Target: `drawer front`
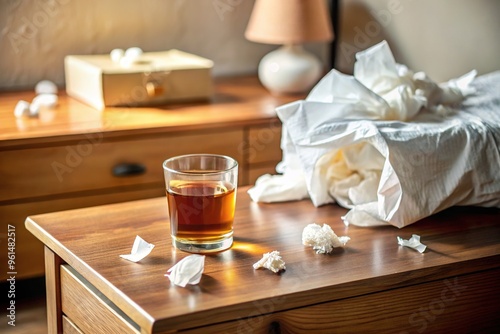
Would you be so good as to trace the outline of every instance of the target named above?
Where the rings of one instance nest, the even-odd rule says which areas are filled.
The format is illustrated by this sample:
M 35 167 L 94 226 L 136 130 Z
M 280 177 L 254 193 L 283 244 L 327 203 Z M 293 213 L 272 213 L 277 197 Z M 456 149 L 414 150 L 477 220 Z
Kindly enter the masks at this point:
M 278 120 L 274 120 L 268 124 L 263 126 L 250 128 L 248 132 L 248 139 L 246 143 L 244 151 L 247 153 L 249 163 L 254 164 L 270 162 L 279 162 L 282 157 L 282 151 L 280 147 L 281 137 L 281 124 Z
M 498 284 L 499 268 L 477 273 L 449 278 L 397 289 L 330 302 L 279 312 L 259 315 L 259 312 L 269 312 L 286 302 L 286 296 L 256 304 L 256 309 L 249 314 L 254 316 L 205 327 L 203 333 L 385 333 L 470 333 L 477 332 L 492 333 L 498 331 L 498 301 L 500 297 L 500 288 Z M 185 334 L 196 334 L 199 330 L 185 330 Z
M 281 138 L 281 123 L 277 120 L 273 120 L 267 125 L 252 128 L 248 129 L 248 137 L 244 144 L 242 144 L 244 153 L 248 163 L 248 170 L 246 182 L 250 185 L 254 185 L 257 178 L 264 174 L 276 174 L 275 166 L 282 160 L 282 151 L 280 146 Z
M 64 315 L 79 329 L 84 333 L 114 333 L 118 334 L 127 333 L 140 333 L 139 327 L 124 315 L 117 307 L 98 292 L 95 288 L 82 278 L 68 265 L 63 265 L 61 268 L 61 308 Z
M 63 316 L 62 319 L 63 334 L 84 334 L 72 321 L 65 316 Z
M 277 174 L 276 169 L 276 164 L 278 163 L 270 163 L 270 164 L 254 166 L 250 166 L 249 172 L 248 175 L 249 176 L 248 181 L 249 185 L 255 185 L 256 180 L 261 176 L 265 174 L 269 174 L 273 175 Z
M 194 153 L 213 153 L 229 155 L 240 161 L 242 156 L 239 152 L 238 147 L 243 140 L 243 129 L 238 129 L 231 131 L 216 131 L 193 134 L 170 136 L 155 138 L 113 142 L 104 140 L 99 141 L 98 135 L 88 136 L 88 140 L 84 140 L 63 146 L 36 148 L 0 152 L 0 201 L 68 193 L 116 187 L 132 187 L 137 185 L 154 184 L 163 187 L 163 174 L 162 163 L 167 158 L 176 155 Z M 117 176 L 113 175 L 114 168 L 122 164 L 134 164 L 141 165 L 145 168 L 144 172 L 126 176 Z

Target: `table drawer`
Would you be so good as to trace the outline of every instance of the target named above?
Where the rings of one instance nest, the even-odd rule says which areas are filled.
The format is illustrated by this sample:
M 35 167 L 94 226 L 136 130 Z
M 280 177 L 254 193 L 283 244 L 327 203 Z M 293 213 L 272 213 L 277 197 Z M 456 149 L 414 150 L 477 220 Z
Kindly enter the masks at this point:
M 110 301 L 95 288 L 68 265 L 61 265 L 61 309 L 64 315 L 83 333 L 140 333 L 139 326 L 135 323 L 119 310 L 119 308 Z
M 285 311 L 258 315 L 261 310 L 272 310 L 286 302 L 286 296 L 273 299 L 258 303 L 256 309 L 249 313 L 257 316 L 245 318 L 209 326 L 203 329 L 205 333 L 345 333 L 464 333 L 480 332 L 489 333 L 498 329 L 498 300 L 500 296 L 498 281 L 499 269 L 495 269 L 461 276 L 456 276 L 421 284 L 338 300 Z M 198 330 L 185 330 L 184 334 L 196 334 Z
M 62 317 L 62 322 L 63 334 L 83 334 L 83 332 L 69 319 L 65 316 Z
M 242 156 L 238 148 L 243 139 L 243 129 L 227 131 L 208 131 L 202 133 L 159 137 L 122 141 L 112 141 L 100 140 L 98 134 L 88 135 L 88 139 L 73 142 L 63 146 L 23 149 L 0 152 L 0 201 L 85 191 L 108 188 L 119 187 L 131 188 L 137 185 L 156 184 L 160 187 L 163 183 L 163 174 L 162 163 L 166 158 L 176 155 L 192 153 L 215 153 L 229 155 L 240 161 Z M 121 164 L 134 164 L 143 166 L 145 171 L 126 176 L 114 176 L 113 169 Z

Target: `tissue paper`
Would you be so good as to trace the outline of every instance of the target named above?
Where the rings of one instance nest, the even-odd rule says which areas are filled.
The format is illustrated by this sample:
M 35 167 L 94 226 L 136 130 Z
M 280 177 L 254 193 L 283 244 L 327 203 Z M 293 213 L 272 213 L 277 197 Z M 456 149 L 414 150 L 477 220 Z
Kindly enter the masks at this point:
M 120 257 L 128 260 L 133 262 L 137 262 L 141 260 L 150 254 L 150 253 L 154 247 L 154 245 L 147 242 L 137 235 L 134 241 L 132 248 L 131 253 L 126 255 L 120 255 Z
M 334 232 L 329 225 L 325 224 L 321 227 L 320 225 L 316 224 L 309 224 L 304 228 L 302 236 L 302 241 L 303 245 L 310 246 L 315 250 L 317 254 L 326 254 L 332 252 L 333 248 L 339 247 L 343 247 L 351 239 L 346 236 L 338 237 Z
M 283 160 L 280 164 L 285 172 L 282 176 L 268 176 L 248 191 L 254 201 L 284 201 L 307 197 L 317 206 L 335 202 L 351 210 L 344 217 L 344 223 L 366 226 L 391 224 L 400 228 L 454 205 L 500 206 L 500 175 L 497 171 L 500 161 L 500 153 L 497 144 L 500 140 L 500 95 L 500 72 L 475 79 L 475 71 L 441 84 L 434 83 L 425 73 L 414 73 L 405 66 L 396 63 L 386 41 L 357 54 L 353 77 L 332 70 L 316 85 L 305 100 L 293 102 L 277 108 L 277 113 L 283 124 L 282 140 Z M 271 183 L 273 198 L 265 197 Z
M 398 236 L 397 239 L 399 245 L 407 247 L 412 248 L 422 253 L 426 250 L 426 246 L 420 242 L 420 236 L 415 234 L 413 234 L 411 238 L 408 240 L 402 239 L 402 238 Z
M 300 169 L 294 169 L 284 175 L 276 175 L 264 174 L 257 179 L 254 187 L 248 190 L 249 195 L 253 198 L 258 198 L 260 202 L 266 202 L 268 203 L 282 200 L 283 194 L 287 194 L 287 200 L 300 200 L 309 196 L 308 195 L 304 175 Z
M 204 270 L 204 266 L 205 256 L 203 255 L 194 254 L 186 257 L 181 260 L 166 272 L 168 273 L 164 275 L 174 284 L 179 286 L 184 287 L 188 284 L 193 285 L 197 285 L 200 281 Z
M 272 251 L 272 252 L 264 254 L 261 260 L 252 265 L 254 269 L 265 268 L 274 272 L 274 273 L 278 273 L 279 272 L 286 269 L 285 263 L 280 255 L 281 254 L 277 251 Z

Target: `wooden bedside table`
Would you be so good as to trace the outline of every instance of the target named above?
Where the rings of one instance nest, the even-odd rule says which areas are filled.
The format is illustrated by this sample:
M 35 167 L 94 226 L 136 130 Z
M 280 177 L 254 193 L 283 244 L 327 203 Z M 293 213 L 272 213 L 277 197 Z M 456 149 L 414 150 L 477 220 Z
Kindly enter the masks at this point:
M 260 204 L 251 202 L 245 188 L 239 188 L 235 218 L 235 242 L 232 248 L 223 252 L 206 256 L 204 273 L 199 284 L 183 288 L 172 285 L 164 275 L 170 267 L 189 254 L 172 248 L 165 197 L 28 217 L 25 225 L 45 246 L 49 332 L 86 333 L 329 333 L 351 333 L 488 332 L 498 328 L 500 289 L 498 282 L 500 271 L 500 213 L 499 209 L 453 208 L 400 230 L 392 226 L 372 228 L 345 227 L 341 218 L 347 211 L 333 204 L 315 208 L 309 200 L 275 204 Z M 351 238 L 344 249 L 337 249 L 330 255 L 315 254 L 314 250 L 301 244 L 302 230 L 309 223 L 328 224 L 339 236 L 346 235 Z M 278 275 L 268 270 L 254 270 L 252 266 L 264 253 L 278 250 L 286 263 L 286 271 Z M 155 245 L 151 254 L 136 264 L 118 256 L 129 253 L 136 235 Z M 424 254 L 397 244 L 397 235 L 407 239 L 417 233 L 428 247 Z
M 258 176 L 272 171 L 281 159 L 280 141 L 281 135 L 281 125 L 275 113 L 275 107 L 299 99 L 304 96 L 273 97 L 260 84 L 255 76 L 217 79 L 212 100 L 145 108 L 108 108 L 100 112 L 60 92 L 59 105 L 55 110 L 44 110 L 38 118 L 16 119 L 13 114 L 16 103 L 20 100 L 31 101 L 35 94 L 31 92 L 1 93 L 0 110 L 0 213 L 3 234 L 7 232 L 7 225 L 13 225 L 16 229 L 16 267 L 18 279 L 43 275 L 43 248 L 41 243 L 25 230 L 23 222 L 27 215 L 161 196 L 164 192 L 162 162 L 167 158 L 175 155 L 193 153 L 215 153 L 229 155 L 240 161 L 240 185 L 252 184 Z M 2 252 L 0 262 L 7 263 L 7 252 Z M 7 276 L 3 271 L 0 276 L 3 281 Z

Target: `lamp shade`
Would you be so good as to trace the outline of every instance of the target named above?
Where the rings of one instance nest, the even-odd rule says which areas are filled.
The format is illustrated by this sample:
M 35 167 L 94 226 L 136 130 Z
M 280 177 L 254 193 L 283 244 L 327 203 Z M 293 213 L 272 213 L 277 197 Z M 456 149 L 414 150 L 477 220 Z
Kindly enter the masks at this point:
M 298 44 L 306 42 L 310 42 L 329 41 L 333 39 L 333 31 L 325 0 L 256 0 L 245 34 L 246 38 L 251 41 L 269 44 Z

